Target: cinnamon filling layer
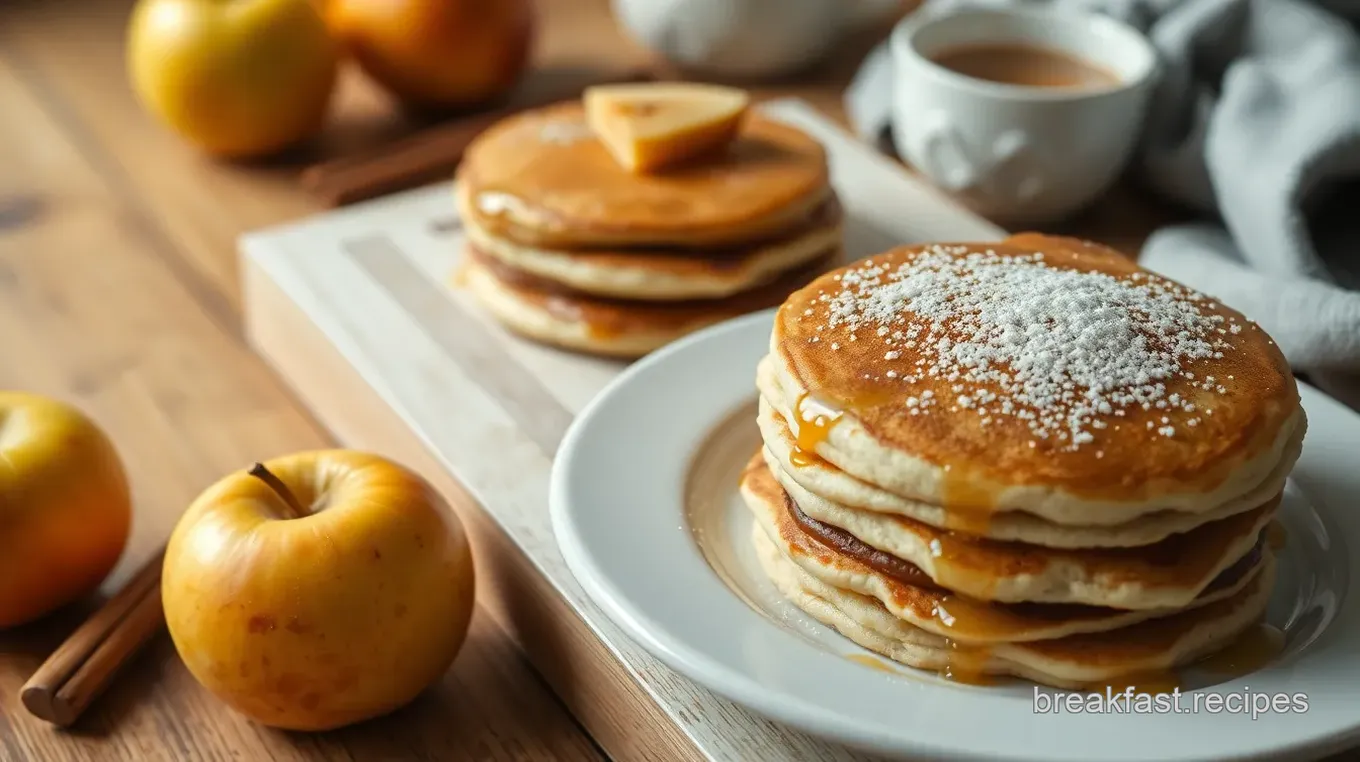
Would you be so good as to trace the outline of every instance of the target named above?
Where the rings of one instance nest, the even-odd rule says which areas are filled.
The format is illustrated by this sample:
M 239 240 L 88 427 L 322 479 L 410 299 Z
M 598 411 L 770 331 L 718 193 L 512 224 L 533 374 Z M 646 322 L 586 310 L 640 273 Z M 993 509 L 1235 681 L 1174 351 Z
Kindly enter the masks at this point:
M 868 545 L 847 531 L 812 518 L 802 511 L 785 491 L 784 496 L 785 506 L 793 520 L 801 529 L 823 545 L 857 561 L 886 576 L 905 584 L 931 591 L 944 591 L 941 587 L 916 565 Z
M 788 494 L 784 492 L 785 507 L 795 524 L 807 534 L 824 546 L 856 561 L 896 581 L 929 591 L 950 592 L 939 585 L 915 564 L 872 547 L 847 531 L 812 518 L 803 512 Z M 1217 575 L 1200 594 L 1204 595 L 1233 586 L 1259 564 L 1266 541 L 1264 530 L 1251 550 Z M 1008 604 L 1023 606 L 1068 607 L 1068 604 Z

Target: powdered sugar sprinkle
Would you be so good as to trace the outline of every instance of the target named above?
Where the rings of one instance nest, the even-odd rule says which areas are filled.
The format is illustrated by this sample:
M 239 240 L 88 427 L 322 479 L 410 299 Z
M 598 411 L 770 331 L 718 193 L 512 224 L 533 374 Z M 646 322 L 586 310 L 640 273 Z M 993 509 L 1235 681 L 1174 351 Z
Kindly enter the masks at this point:
M 999 414 L 1024 420 L 1035 438 L 1070 451 L 1096 439 L 1092 431 L 1106 428 L 1105 418 L 1133 408 L 1194 412 L 1196 406 L 1180 395 L 1165 392 L 1168 379 L 1194 377 L 1185 367 L 1191 362 L 1221 358 L 1233 348 L 1227 338 L 1241 333 L 1241 324 L 1209 311 L 1215 304 L 1203 295 L 1153 275 L 1138 273 L 1121 277 L 1048 265 L 1041 254 L 1014 257 L 962 247 L 937 246 L 896 267 L 872 259 L 838 275 L 839 286 L 817 296 L 819 328 L 843 328 L 883 345 L 883 359 L 904 364 L 891 376 L 913 384 L 920 377 L 947 381 L 955 397 L 944 402 L 950 409 L 972 410 L 989 422 Z M 926 392 L 905 402 L 912 414 L 924 414 Z M 1227 393 L 1211 376 L 1195 386 L 1207 392 Z M 1162 416 L 1156 433 L 1173 438 L 1177 428 Z

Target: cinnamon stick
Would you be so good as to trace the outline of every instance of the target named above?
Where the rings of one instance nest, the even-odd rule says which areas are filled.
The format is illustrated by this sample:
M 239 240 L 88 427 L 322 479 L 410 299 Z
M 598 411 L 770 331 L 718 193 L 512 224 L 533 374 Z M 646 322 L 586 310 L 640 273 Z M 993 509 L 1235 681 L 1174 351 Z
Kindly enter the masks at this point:
M 145 564 L 127 584 L 69 636 L 38 669 L 21 689 L 21 700 L 31 714 L 61 727 L 72 725 L 90 704 L 107 686 L 116 672 L 146 643 L 151 640 L 164 624 L 160 585 L 164 548 Z
M 422 131 L 364 153 L 351 155 L 314 165 L 303 172 L 301 179 L 302 185 L 329 206 L 339 206 L 410 188 L 443 178 L 451 177 L 468 145 L 482 132 L 499 121 L 521 111 L 580 96 L 585 87 L 574 86 L 569 88 L 534 93 L 524 101 L 507 107 L 464 117 Z M 638 69 L 610 78 L 608 82 L 634 82 L 655 79 L 652 70 Z

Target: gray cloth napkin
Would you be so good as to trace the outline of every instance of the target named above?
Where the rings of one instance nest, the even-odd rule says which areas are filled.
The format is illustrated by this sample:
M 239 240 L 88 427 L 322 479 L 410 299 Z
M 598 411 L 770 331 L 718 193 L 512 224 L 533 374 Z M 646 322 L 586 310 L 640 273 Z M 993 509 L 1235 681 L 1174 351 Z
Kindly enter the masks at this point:
M 928 0 L 916 13 L 943 13 L 962 6 L 1023 6 L 1106 13 L 1143 30 L 1159 51 L 1164 72 L 1151 104 L 1135 168 L 1154 190 L 1204 213 L 1206 222 L 1157 230 L 1140 255 L 1143 265 L 1209 294 L 1258 322 L 1279 344 L 1293 366 L 1338 399 L 1360 410 L 1360 33 L 1360 0 L 957 0 Z M 846 96 L 847 111 L 859 136 L 877 142 L 885 139 L 891 117 L 892 70 L 886 45 L 867 58 Z

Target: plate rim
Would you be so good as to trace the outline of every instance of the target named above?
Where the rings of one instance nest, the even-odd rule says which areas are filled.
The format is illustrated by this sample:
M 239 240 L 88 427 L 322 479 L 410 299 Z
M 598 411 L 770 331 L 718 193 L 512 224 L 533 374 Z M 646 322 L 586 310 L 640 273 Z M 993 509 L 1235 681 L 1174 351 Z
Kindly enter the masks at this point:
M 869 724 L 846 719 L 843 712 L 761 684 L 751 675 L 721 662 L 692 643 L 684 642 L 630 601 L 624 591 L 606 575 L 591 556 L 572 517 L 571 481 L 595 420 L 606 413 L 618 395 L 661 366 L 701 345 L 764 328 L 767 337 L 777 307 L 732 319 L 691 334 L 635 362 L 608 383 L 576 416 L 563 438 L 553 465 L 549 488 L 549 515 L 554 534 L 569 570 L 593 602 L 634 641 L 674 671 L 763 716 L 827 740 L 878 753 L 964 760 L 997 760 L 993 752 L 958 744 L 958 739 L 942 742 L 885 733 Z M 1285 754 L 1318 756 L 1345 748 L 1360 738 L 1359 716 L 1349 724 L 1318 720 L 1319 732 L 1248 749 L 1236 748 L 1233 753 L 1174 757 L 1177 762 L 1272 758 Z M 1152 728 L 1179 730 L 1172 714 L 1128 714 L 1130 729 L 1145 731 Z M 791 639 L 790 647 L 801 647 L 829 657 L 830 653 L 769 622 L 761 623 L 773 634 Z M 1007 758 L 1014 760 L 1052 760 L 1057 749 L 1027 748 Z M 716 404 L 706 420 L 710 428 L 731 410 Z M 1240 680 L 1214 687 L 1223 694 L 1233 690 Z M 1310 716 L 1311 713 L 1262 716 L 1294 719 Z M 1356 606 L 1353 596 L 1347 596 L 1340 613 Z M 1230 716 L 1199 713 L 1184 716 L 1207 717 Z M 940 689 L 923 680 L 920 685 L 933 691 Z M 1142 759 L 1107 755 L 1099 759 Z M 1202 729 L 1213 729 L 1213 721 L 1205 721 Z M 683 498 L 676 496 L 683 512 Z

